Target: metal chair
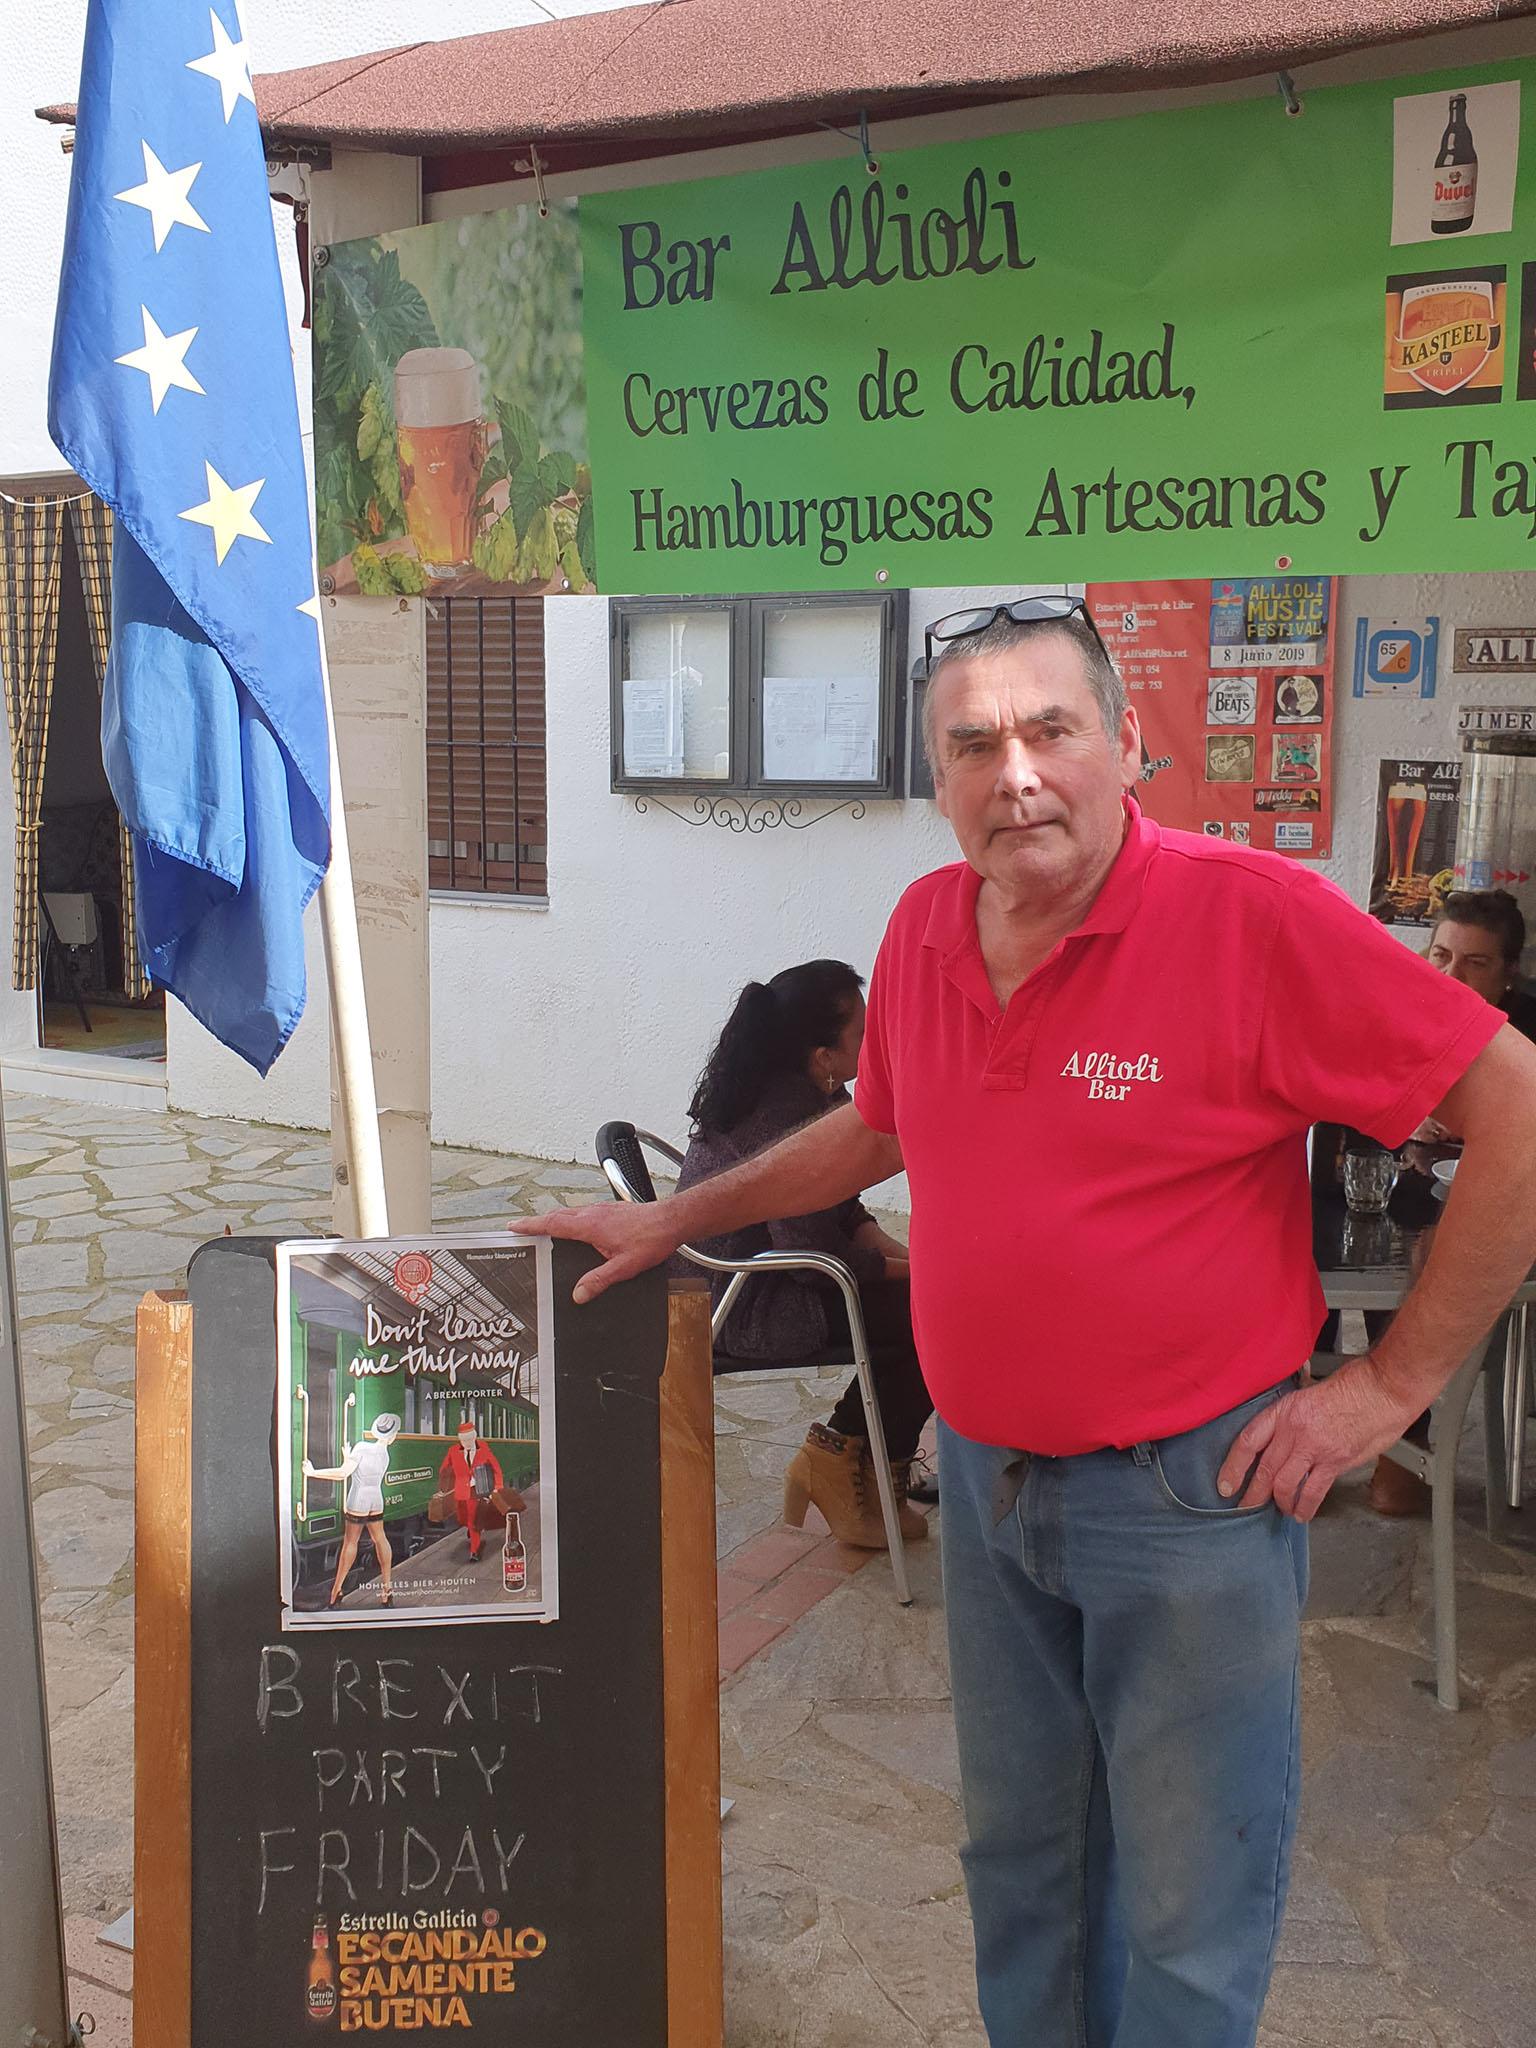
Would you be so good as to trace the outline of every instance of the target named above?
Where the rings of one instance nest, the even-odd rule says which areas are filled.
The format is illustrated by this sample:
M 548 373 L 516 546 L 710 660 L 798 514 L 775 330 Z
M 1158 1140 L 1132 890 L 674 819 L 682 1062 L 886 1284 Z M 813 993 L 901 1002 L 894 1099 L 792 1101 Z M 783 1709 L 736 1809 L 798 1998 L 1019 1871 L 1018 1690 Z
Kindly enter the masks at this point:
M 1491 1540 L 1503 1540 L 1509 1532 L 1508 1514 L 1523 1507 L 1527 1424 L 1531 1413 L 1533 1328 L 1530 1302 L 1521 1299 L 1496 1324 L 1490 1340 L 1484 1386 L 1485 1435 L 1488 1459 L 1488 1500 L 1487 1529 Z M 1502 1376 L 1495 1370 L 1495 1360 L 1502 1360 Z
M 754 1273 L 795 1271 L 820 1274 L 840 1288 L 847 1313 L 854 1366 L 862 1398 L 872 1462 L 897 1598 L 904 1607 L 912 1601 L 883 1424 L 875 1388 L 857 1283 L 845 1262 L 819 1252 L 769 1250 L 740 1261 L 722 1260 L 686 1244 L 678 1246 L 680 1255 L 708 1272 L 732 1276 L 711 1316 L 712 1337 L 718 1335 L 743 1286 Z M 633 1203 L 655 1202 L 657 1194 L 645 1154 L 647 1149 L 680 1168 L 684 1156 L 666 1141 L 627 1122 L 615 1121 L 602 1125 L 596 1139 L 597 1160 L 617 1199 Z M 756 1369 L 767 1361 L 726 1360 L 726 1370 Z
M 1431 1407 L 1428 1448 L 1405 1439 L 1388 1447 L 1384 1455 L 1430 1485 L 1435 1691 L 1440 1705 L 1455 1712 L 1460 1706 L 1455 1559 L 1455 1481 L 1458 1446 L 1466 1413 L 1486 1362 L 1490 1369 L 1485 1384 L 1494 1388 L 1494 1339 L 1492 1333 L 1477 1343 Z M 1395 1308 L 1401 1293 L 1401 1275 L 1394 1291 L 1390 1277 L 1365 1273 L 1332 1276 L 1331 1305 L 1341 1308 Z M 1490 1443 L 1487 1456 L 1487 1482 L 1490 1518 L 1503 1475 L 1503 1460 Z M 1325 1377 L 1346 1361 L 1343 1353 L 1316 1352 L 1310 1362 L 1314 1377 Z M 1500 1405 L 1497 1389 L 1491 1393 L 1491 1406 Z

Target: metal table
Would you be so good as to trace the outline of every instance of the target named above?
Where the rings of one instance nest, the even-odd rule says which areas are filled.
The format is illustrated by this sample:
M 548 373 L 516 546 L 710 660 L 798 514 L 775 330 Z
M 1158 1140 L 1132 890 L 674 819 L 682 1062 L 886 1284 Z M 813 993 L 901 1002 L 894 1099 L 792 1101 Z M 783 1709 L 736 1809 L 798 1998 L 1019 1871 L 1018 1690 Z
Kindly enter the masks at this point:
M 1454 1484 L 1458 1442 L 1476 1383 L 1486 1363 L 1494 1365 L 1511 1341 L 1525 1351 L 1527 1305 L 1536 1301 L 1536 1274 L 1534 1270 L 1491 1333 L 1475 1346 L 1432 1407 L 1428 1449 L 1405 1438 L 1385 1454 L 1431 1485 L 1436 1693 L 1442 1707 L 1459 1709 L 1454 1528 Z M 1339 1190 L 1313 1188 L 1314 1254 L 1328 1307 L 1339 1310 L 1394 1309 L 1413 1280 L 1413 1250 L 1437 1221 L 1436 1211 L 1421 1200 L 1395 1197 L 1388 1214 L 1377 1218 L 1350 1214 Z M 1514 1445 L 1524 1426 L 1523 1374 L 1514 1378 L 1518 1397 L 1511 1417 L 1504 1387 L 1491 1369 L 1485 1382 L 1490 1533 L 1494 1533 L 1495 1505 L 1510 1496 L 1503 1444 Z M 1516 1495 L 1518 1499 L 1518 1461 L 1512 1453 Z

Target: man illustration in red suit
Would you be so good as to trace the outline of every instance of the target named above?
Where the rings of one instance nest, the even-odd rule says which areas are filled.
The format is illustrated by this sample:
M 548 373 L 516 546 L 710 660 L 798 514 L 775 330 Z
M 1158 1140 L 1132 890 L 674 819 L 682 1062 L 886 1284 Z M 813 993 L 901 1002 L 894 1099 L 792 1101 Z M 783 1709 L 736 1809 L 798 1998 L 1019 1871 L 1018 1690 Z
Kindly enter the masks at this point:
M 466 1420 L 458 1431 L 458 1445 L 447 1453 L 440 1467 L 439 1486 L 444 1492 L 452 1488 L 457 1519 L 467 1533 L 471 1560 L 480 1556 L 483 1521 L 501 1519 L 490 1497 L 504 1487 L 503 1472 L 492 1450 L 479 1439 L 474 1425 Z

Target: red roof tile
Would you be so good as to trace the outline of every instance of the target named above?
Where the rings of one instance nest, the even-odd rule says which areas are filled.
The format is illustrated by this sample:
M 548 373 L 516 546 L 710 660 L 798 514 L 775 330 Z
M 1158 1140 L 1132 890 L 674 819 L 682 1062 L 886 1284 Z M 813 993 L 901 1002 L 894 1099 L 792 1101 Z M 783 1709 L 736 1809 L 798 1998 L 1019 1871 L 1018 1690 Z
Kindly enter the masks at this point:
M 1109 91 L 1186 85 L 1284 68 L 1349 50 L 1536 13 L 1536 0 L 1226 0 L 1104 0 L 1075 7 L 1067 0 L 874 0 L 836 11 L 824 0 L 658 0 L 650 4 L 440 42 L 422 42 L 259 78 L 255 84 L 263 124 L 273 141 L 325 142 L 427 155 L 550 141 L 735 137 L 830 119 L 845 121 L 861 107 L 885 116 L 1035 96 L 1052 90 Z M 70 119 L 72 109 L 51 108 L 44 117 Z

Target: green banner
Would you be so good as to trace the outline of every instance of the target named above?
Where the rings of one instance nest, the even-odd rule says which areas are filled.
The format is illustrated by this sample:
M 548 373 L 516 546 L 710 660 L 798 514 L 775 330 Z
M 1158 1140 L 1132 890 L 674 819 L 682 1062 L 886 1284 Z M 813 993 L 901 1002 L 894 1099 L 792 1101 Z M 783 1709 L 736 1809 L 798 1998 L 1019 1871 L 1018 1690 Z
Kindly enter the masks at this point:
M 1523 569 L 1536 555 L 1536 314 L 1536 187 L 1521 143 L 1521 97 L 1536 65 L 1517 64 L 1309 92 L 1298 116 L 1275 97 L 883 154 L 872 176 L 857 158 L 588 197 L 542 221 L 527 207 L 332 250 L 317 303 L 317 445 L 323 561 L 338 588 L 435 580 L 444 587 L 699 593 L 1205 576 Z

